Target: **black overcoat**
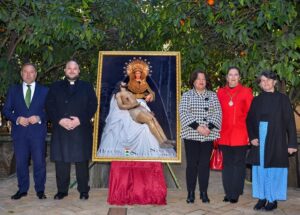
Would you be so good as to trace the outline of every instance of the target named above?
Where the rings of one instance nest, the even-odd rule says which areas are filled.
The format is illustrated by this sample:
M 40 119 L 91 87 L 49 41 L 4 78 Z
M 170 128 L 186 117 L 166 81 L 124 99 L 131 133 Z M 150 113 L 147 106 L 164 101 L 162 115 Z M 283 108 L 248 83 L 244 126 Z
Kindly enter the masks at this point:
M 263 115 L 262 110 L 267 108 L 269 115 L 268 127 L 265 145 L 264 163 L 264 167 L 288 167 L 288 148 L 297 148 L 297 139 L 296 128 L 293 110 L 288 97 L 283 94 L 278 92 L 270 93 L 263 92 L 258 96 L 254 98 L 247 116 L 247 127 L 248 131 L 249 139 L 252 140 L 256 138 L 259 139 L 259 129 L 260 117 Z M 248 163 L 255 165 L 259 165 L 259 146 L 251 146 L 247 159 Z M 268 99 L 268 103 L 264 102 Z
M 46 111 L 53 125 L 51 145 L 50 148 L 50 157 L 52 161 L 75 162 L 79 162 L 88 160 L 91 158 L 92 150 L 92 127 L 91 120 L 97 109 L 97 98 L 92 85 L 84 81 L 76 80 L 72 90 L 69 81 L 64 80 L 53 83 L 50 88 L 46 102 Z M 70 117 L 73 116 L 77 116 L 80 121 L 80 125 L 72 130 L 67 130 L 58 124 L 61 119 Z

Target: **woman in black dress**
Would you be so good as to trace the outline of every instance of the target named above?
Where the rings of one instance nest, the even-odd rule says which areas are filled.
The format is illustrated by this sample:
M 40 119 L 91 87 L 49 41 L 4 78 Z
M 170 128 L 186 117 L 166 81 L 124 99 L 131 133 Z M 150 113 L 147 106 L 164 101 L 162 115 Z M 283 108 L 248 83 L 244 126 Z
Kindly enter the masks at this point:
M 261 94 L 254 98 L 247 117 L 247 127 L 250 141 L 252 146 L 249 153 L 248 160 L 253 166 L 252 169 L 252 179 L 253 197 L 259 199 L 257 203 L 254 207 L 254 210 L 264 209 L 270 211 L 277 208 L 277 200 L 287 200 L 287 187 L 288 165 L 288 154 L 291 154 L 297 151 L 296 129 L 294 115 L 289 99 L 287 96 L 275 90 L 275 85 L 277 81 L 277 77 L 276 74 L 270 71 L 263 71 L 258 78 L 259 85 L 263 91 Z

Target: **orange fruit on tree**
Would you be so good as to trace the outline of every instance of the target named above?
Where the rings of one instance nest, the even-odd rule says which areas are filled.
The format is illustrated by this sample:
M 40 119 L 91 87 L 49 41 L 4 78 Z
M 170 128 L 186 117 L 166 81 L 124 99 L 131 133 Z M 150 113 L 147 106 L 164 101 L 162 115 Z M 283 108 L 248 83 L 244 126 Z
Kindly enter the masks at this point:
M 246 56 L 247 53 L 245 51 L 241 51 L 240 54 L 241 58 L 242 57 Z
M 207 0 L 207 4 L 211 6 L 213 6 L 215 1 L 213 0 Z
M 182 27 L 185 23 L 185 19 L 180 19 L 180 24 Z

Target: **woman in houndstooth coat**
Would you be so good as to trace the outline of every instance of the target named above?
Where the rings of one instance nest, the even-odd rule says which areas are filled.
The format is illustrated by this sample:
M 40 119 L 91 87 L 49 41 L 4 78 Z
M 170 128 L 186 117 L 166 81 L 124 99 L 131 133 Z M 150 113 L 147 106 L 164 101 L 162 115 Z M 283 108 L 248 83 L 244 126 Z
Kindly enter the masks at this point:
M 195 197 L 195 189 L 198 176 L 200 195 L 202 202 L 207 203 L 210 201 L 207 194 L 209 175 L 209 166 L 210 158 L 213 147 L 213 141 L 219 137 L 219 132 L 221 124 L 221 116 L 222 118 L 221 108 L 216 94 L 208 89 L 208 85 L 207 75 L 201 70 L 196 70 L 191 74 L 189 83 L 191 89 L 183 94 L 179 109 L 181 125 L 181 136 L 184 142 L 187 162 L 186 173 L 186 179 L 188 195 L 187 198 L 187 203 L 194 203 Z

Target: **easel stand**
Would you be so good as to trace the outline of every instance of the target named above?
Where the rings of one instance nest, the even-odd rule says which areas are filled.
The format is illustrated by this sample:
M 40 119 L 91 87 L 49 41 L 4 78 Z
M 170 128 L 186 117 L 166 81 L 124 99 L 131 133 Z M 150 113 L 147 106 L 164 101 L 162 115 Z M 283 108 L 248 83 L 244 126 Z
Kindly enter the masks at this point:
M 170 165 L 170 163 L 166 163 L 166 164 L 171 175 L 176 186 L 176 188 L 181 189 L 181 187 L 173 170 Z

